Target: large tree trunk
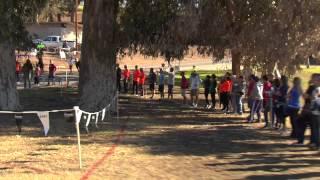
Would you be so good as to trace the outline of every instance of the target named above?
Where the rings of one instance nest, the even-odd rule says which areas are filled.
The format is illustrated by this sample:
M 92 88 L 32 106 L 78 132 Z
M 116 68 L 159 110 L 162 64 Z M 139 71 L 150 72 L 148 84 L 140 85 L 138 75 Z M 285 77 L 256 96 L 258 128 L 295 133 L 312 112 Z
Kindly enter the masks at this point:
M 15 58 L 14 49 L 11 47 L 5 44 L 0 44 L 0 97 L 0 110 L 17 110 L 20 108 L 19 104 L 19 100 L 18 93 L 16 87 L 15 65 Z
M 81 96 L 80 103 L 80 108 L 87 111 L 97 111 L 109 104 L 116 93 L 115 83 L 116 79 L 115 75 L 116 53 L 115 35 L 116 31 L 116 17 L 118 5 L 116 0 L 92 0 L 90 1 L 86 0 L 85 5 L 83 18 L 84 18 L 83 38 L 81 59 L 80 76 L 80 92 Z
M 232 73 L 235 75 L 240 75 L 241 71 L 241 52 L 233 49 L 232 51 L 231 49 L 232 63 Z

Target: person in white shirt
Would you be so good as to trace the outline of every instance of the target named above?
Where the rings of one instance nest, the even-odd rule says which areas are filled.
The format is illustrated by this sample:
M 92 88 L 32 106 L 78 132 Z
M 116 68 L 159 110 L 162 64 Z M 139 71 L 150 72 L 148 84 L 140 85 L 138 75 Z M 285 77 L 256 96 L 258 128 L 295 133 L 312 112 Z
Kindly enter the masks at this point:
M 170 71 L 166 74 L 168 74 L 168 99 L 170 99 L 170 97 L 172 101 L 173 97 L 173 89 L 175 82 L 175 73 L 173 68 L 170 68 Z
M 197 107 L 198 102 L 199 90 L 201 84 L 201 80 L 199 74 L 195 71 L 193 71 L 190 77 L 190 83 L 191 95 L 191 99 L 192 105 L 193 107 Z

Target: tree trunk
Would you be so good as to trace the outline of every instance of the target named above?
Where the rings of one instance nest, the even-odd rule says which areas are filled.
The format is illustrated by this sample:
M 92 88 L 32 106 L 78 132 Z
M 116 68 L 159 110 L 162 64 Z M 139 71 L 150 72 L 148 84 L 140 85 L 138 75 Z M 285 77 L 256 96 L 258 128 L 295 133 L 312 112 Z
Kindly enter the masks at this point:
M 19 105 L 19 100 L 18 93 L 16 87 L 15 65 L 15 58 L 14 49 L 11 47 L 3 43 L 4 44 L 0 44 L 0 97 L 0 110 L 18 110 L 20 106 Z
M 75 17 L 75 13 L 74 9 L 71 13 L 70 11 L 70 22 L 72 22 L 73 24 Z
M 81 98 L 80 99 L 80 108 L 84 110 L 93 112 L 100 110 L 109 104 L 116 93 L 116 88 L 115 84 L 116 80 L 115 76 L 116 52 L 115 36 L 116 30 L 116 17 L 118 5 L 116 0 L 93 0 L 89 1 L 85 1 L 83 37 L 80 71 L 80 83 L 79 85 Z
M 240 75 L 241 71 L 241 52 L 236 50 L 231 50 L 232 62 L 232 73 L 235 75 Z

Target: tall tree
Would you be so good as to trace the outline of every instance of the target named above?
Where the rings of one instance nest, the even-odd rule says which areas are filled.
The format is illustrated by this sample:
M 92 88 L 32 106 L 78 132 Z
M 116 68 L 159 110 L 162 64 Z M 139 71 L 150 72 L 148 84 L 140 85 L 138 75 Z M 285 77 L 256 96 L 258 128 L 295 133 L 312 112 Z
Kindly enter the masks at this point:
M 15 65 L 15 49 L 19 47 L 26 47 L 28 40 L 28 34 L 25 30 L 23 24 L 23 19 L 30 13 L 31 1 L 25 1 L 13 0 L 9 1 L 5 0 L 0 0 L 0 13 L 2 14 L 0 17 L 0 68 L 0 110 L 16 110 L 20 108 L 18 94 L 16 88 Z
M 88 111 L 96 111 L 106 106 L 111 100 L 111 99 L 115 94 L 115 68 L 117 47 L 116 42 L 117 25 L 116 20 L 118 8 L 118 4 L 117 0 L 91 0 L 85 2 L 83 19 L 84 25 L 81 60 L 80 83 L 80 92 L 81 96 L 80 103 L 81 108 Z

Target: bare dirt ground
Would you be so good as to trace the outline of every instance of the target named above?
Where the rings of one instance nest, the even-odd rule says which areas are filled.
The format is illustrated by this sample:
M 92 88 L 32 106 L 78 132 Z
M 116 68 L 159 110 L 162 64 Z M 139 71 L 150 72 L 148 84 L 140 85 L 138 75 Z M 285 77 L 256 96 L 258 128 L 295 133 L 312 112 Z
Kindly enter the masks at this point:
M 78 165 L 76 140 L 74 124 L 64 119 L 63 114 L 57 113 L 50 114 L 51 129 L 47 138 L 43 136 L 40 122 L 34 114 L 24 118 L 23 125 L 23 132 L 21 136 L 16 136 L 16 127 L 11 115 L 0 114 L 0 179 L 309 179 L 320 179 L 320 159 L 318 151 L 311 151 L 306 147 L 296 147 L 289 144 L 293 141 L 274 130 L 260 130 L 261 124 L 247 124 L 244 117 L 223 114 L 199 108 L 195 109 L 181 106 L 178 100 L 173 102 L 144 99 L 123 95 L 121 99 L 120 123 L 112 119 L 100 124 L 98 128 L 90 127 L 91 132 L 87 134 L 82 129 L 82 148 L 84 169 L 79 170 Z M 21 93 L 22 104 L 33 110 L 40 108 L 40 110 L 56 108 L 60 104 L 65 104 L 58 108 L 66 108 L 77 101 L 77 92 L 67 89 L 60 94 L 49 88 L 26 93 Z M 33 99 L 35 92 L 38 99 Z

